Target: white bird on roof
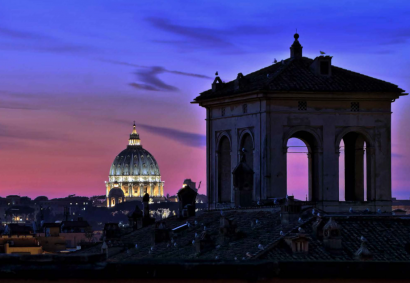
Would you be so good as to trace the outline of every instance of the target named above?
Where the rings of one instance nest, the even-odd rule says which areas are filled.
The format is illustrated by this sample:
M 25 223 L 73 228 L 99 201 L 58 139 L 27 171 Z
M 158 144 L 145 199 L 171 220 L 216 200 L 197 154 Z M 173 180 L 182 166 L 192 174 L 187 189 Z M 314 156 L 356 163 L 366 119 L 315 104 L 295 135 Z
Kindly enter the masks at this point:
M 252 254 L 248 252 L 246 254 L 247 257 L 252 257 Z
M 312 212 L 312 214 L 315 215 L 315 209 L 313 207 Z
M 304 233 L 306 231 L 300 227 L 298 229 L 299 234 L 300 233 Z
M 192 242 L 193 246 L 195 244 L 195 240 L 193 240 Z
M 175 247 L 177 247 L 177 243 L 175 241 L 174 246 Z
M 303 222 L 302 218 L 299 218 L 298 221 L 299 223 L 303 223 Z
M 154 247 L 151 247 L 151 251 L 155 250 L 154 249 Z
M 260 250 L 264 250 L 264 248 L 262 244 L 259 244 L 258 247 Z
M 354 212 L 352 208 L 353 207 L 350 207 L 349 212 L 352 213 Z
M 368 240 L 363 236 L 362 235 L 360 239 L 362 242 L 366 242 Z
M 377 210 L 378 215 L 379 214 L 383 213 L 382 212 L 380 208 Z
M 285 235 L 283 231 L 280 231 L 280 236 L 284 236 Z

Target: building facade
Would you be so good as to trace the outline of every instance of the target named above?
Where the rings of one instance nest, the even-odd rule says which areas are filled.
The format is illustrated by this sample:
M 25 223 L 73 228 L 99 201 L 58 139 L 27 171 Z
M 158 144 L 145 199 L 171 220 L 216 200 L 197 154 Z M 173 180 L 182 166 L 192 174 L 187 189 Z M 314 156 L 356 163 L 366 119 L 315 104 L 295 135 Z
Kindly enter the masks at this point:
M 235 205 L 235 190 L 232 179 L 232 171 L 239 162 L 241 153 L 245 152 L 247 164 L 254 170 L 252 189 L 252 197 L 255 202 L 287 196 L 287 143 L 290 138 L 297 138 L 306 143 L 309 173 L 308 198 L 327 211 L 342 209 L 348 209 L 352 206 L 391 209 L 391 103 L 406 93 L 393 84 L 334 66 L 331 64 L 332 57 L 322 55 L 312 59 L 302 56 L 302 47 L 298 40 L 299 34 L 294 35 L 295 40 L 290 49 L 290 58 L 273 64 L 265 68 L 245 76 L 240 72 L 235 80 L 224 84 L 218 75 L 214 81 L 211 89 L 200 94 L 194 101 L 206 109 L 207 133 L 207 195 L 211 207 L 222 205 Z M 345 202 L 339 202 L 339 161 L 340 149 L 343 142 L 345 154 Z
M 106 184 L 107 207 L 112 207 L 116 205 L 115 200 L 110 199 L 110 193 L 112 189 L 116 190 L 121 189 L 124 195 L 123 197 L 124 201 L 135 200 L 142 200 L 143 194 L 148 193 L 154 202 L 165 200 L 164 195 L 164 181 L 161 181 L 161 177 L 158 164 L 153 156 L 146 150 L 142 147 L 141 142 L 134 123 L 132 132 L 130 136 L 128 145 L 126 149 L 119 153 L 112 164 L 110 169 L 109 180 Z M 117 196 L 118 192 L 114 195 Z

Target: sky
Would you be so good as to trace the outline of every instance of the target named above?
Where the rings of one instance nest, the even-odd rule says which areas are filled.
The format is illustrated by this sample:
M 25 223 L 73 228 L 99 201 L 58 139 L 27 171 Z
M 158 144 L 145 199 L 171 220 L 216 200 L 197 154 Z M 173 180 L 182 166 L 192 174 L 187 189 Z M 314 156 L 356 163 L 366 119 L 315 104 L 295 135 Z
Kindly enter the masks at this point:
M 334 65 L 394 83 L 409 93 L 410 87 L 410 1 L 242 1 L 148 1 L 126 0 L 22 0 L 16 1 L 0 0 L 0 196 L 15 195 L 62 197 L 71 194 L 91 196 L 104 194 L 110 166 L 116 155 L 125 148 L 135 119 L 142 144 L 157 160 L 165 186 L 165 193 L 174 194 L 186 178 L 202 182 L 200 193 L 205 193 L 206 182 L 205 135 L 205 111 L 197 105 L 190 103 L 199 93 L 210 88 L 216 70 L 224 81 L 235 79 L 238 72 L 246 74 L 272 64 L 274 59 L 281 60 L 289 57 L 289 49 L 297 28 L 305 57 L 315 58 L 321 50 L 332 56 Z M 410 199 L 410 127 L 408 127 L 410 98 L 402 97 L 392 105 L 392 173 L 393 197 Z M 307 162 L 303 154 L 294 154 L 288 158 L 291 165 L 289 193 L 303 199 L 307 191 Z

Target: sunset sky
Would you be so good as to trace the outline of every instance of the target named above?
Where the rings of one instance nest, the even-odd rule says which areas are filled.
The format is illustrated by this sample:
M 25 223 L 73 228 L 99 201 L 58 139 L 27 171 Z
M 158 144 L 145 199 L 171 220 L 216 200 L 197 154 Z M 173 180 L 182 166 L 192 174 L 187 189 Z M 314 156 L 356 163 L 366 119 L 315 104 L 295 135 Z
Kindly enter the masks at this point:
M 0 197 L 12 194 L 35 196 L 63 197 L 72 194 L 91 196 L 105 193 L 104 181 L 108 180 L 109 168 L 116 155 L 125 148 L 135 119 L 143 147 L 152 153 L 158 162 L 165 185 L 165 193 L 174 194 L 181 186 L 185 177 L 197 182 L 202 181 L 200 192 L 205 193 L 206 184 L 205 135 L 205 111 L 197 105 L 190 103 L 199 93 L 210 88 L 216 70 L 225 82 L 234 79 L 239 72 L 246 74 L 272 64 L 275 57 L 278 61 L 288 58 L 296 27 L 305 57 L 315 58 L 321 50 L 334 57 L 331 64 L 397 84 L 408 93 L 410 89 L 410 1 L 216 1 L 58 0 L 16 1 L 0 0 Z M 410 199 L 410 97 L 402 97 L 393 104 L 392 129 L 392 157 L 393 197 Z M 307 159 L 302 153 L 289 156 L 292 180 L 289 184 L 289 193 L 303 199 L 307 191 Z

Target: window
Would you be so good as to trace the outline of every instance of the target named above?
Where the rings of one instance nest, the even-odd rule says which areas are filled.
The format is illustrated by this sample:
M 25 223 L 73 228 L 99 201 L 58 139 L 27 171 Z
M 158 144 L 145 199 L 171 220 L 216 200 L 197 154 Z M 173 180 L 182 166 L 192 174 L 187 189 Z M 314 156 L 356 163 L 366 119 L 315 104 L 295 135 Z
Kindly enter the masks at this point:
M 247 109 L 248 111 L 247 107 L 248 109 L 247 104 L 244 104 L 242 105 L 243 113 L 247 113 Z
M 302 111 L 306 111 L 307 109 L 307 101 L 298 101 L 298 110 Z
M 225 108 L 224 106 L 221 110 L 221 116 L 225 116 Z
M 359 102 L 351 102 L 351 112 L 359 112 L 360 107 Z
M 329 75 L 329 62 L 327 61 L 321 61 L 320 64 L 320 74 L 325 75 Z

